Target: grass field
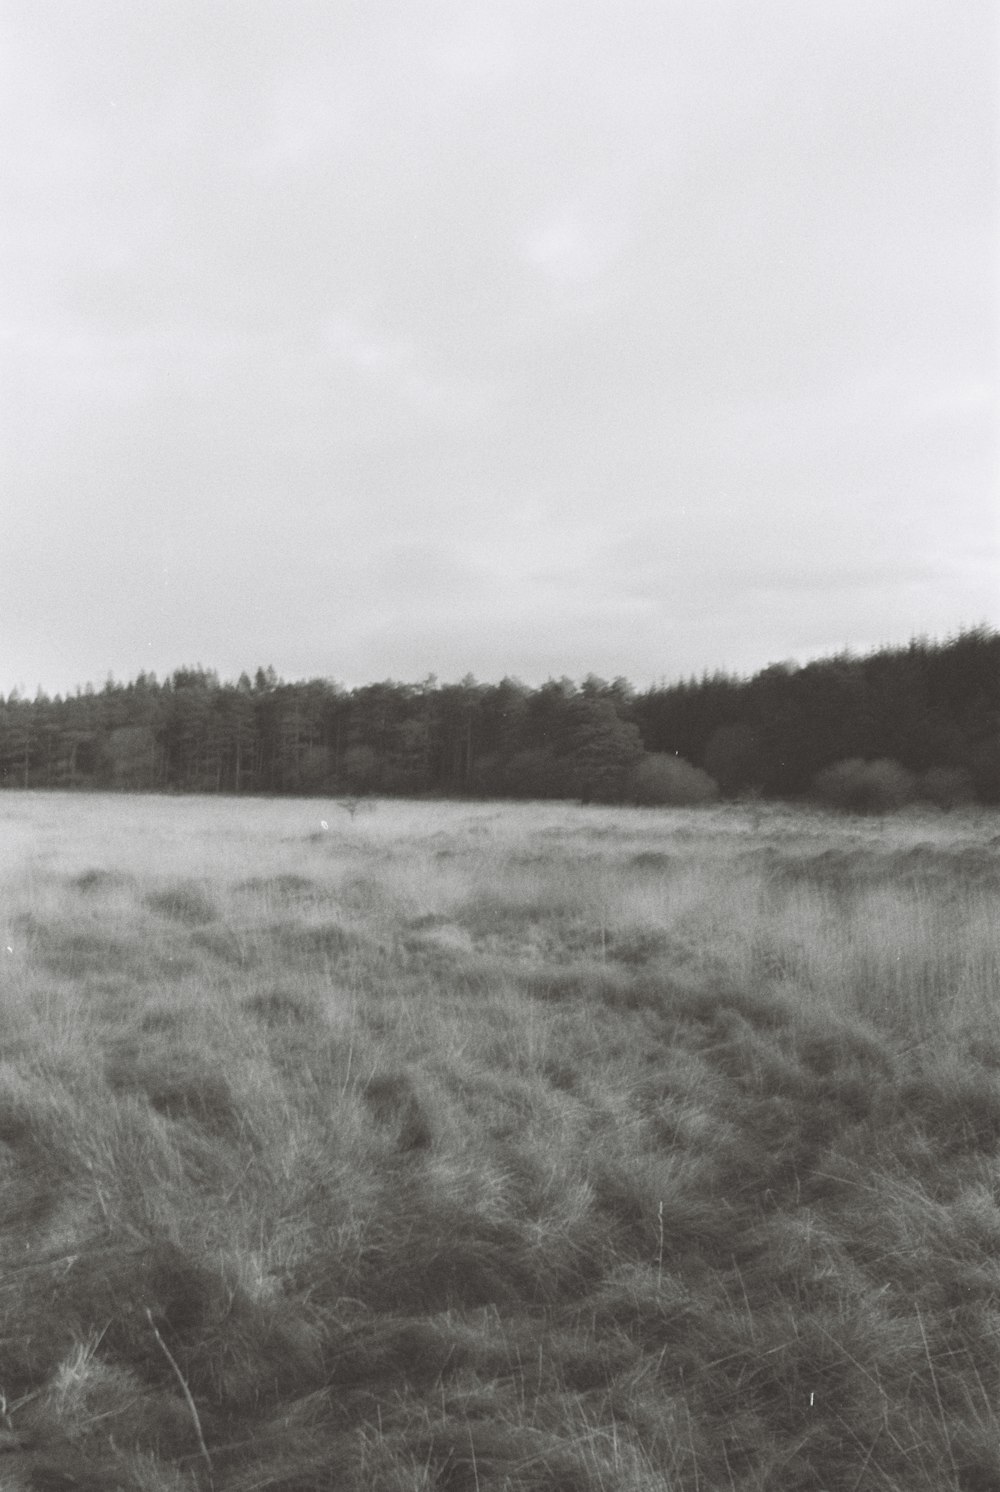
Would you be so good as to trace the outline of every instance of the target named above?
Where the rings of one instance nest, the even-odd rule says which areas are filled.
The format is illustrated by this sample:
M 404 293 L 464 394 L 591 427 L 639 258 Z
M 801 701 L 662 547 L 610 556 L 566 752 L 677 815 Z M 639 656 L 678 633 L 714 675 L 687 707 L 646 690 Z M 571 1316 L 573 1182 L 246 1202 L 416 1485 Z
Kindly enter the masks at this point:
M 451 1492 L 744 1492 L 775 1489 L 997 1492 L 1000 1474 L 1000 817 L 982 812 L 860 821 L 769 808 L 654 811 L 523 804 L 380 803 L 351 817 L 332 802 L 10 794 L 0 797 L 0 1488 L 18 1489 Z

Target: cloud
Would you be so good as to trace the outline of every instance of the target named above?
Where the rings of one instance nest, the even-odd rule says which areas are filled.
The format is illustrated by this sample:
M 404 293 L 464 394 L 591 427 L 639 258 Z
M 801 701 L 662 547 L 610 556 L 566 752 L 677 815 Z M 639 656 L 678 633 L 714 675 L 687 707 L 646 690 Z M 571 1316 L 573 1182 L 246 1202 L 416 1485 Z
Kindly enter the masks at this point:
M 805 7 L 795 1 L 635 4 L 380 0 L 373 4 L 88 0 L 86 7 L 20 0 L 7 7 L 4 355 L 6 532 L 19 560 L 0 604 L 31 670 L 31 616 L 40 616 L 78 669 L 127 672 L 152 639 L 158 657 L 242 658 L 244 646 L 282 668 L 363 675 L 406 667 L 511 672 L 647 672 L 802 650 L 822 638 L 945 628 L 968 607 L 997 616 L 983 555 L 996 555 L 998 306 L 995 18 L 984 0 Z

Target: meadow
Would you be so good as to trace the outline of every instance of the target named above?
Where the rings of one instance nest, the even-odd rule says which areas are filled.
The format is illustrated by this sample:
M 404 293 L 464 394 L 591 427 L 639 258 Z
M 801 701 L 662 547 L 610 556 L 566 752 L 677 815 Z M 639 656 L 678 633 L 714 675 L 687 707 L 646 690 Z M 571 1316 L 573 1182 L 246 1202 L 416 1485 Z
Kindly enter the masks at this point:
M 515 804 L 378 801 L 349 814 L 334 801 L 12 793 L 0 796 L 0 1480 L 4 1492 L 180 1492 L 197 1487 L 223 1492 L 764 1492 L 996 1492 L 1000 1476 L 1000 815 L 980 809 L 864 820 L 762 805 L 663 810 Z

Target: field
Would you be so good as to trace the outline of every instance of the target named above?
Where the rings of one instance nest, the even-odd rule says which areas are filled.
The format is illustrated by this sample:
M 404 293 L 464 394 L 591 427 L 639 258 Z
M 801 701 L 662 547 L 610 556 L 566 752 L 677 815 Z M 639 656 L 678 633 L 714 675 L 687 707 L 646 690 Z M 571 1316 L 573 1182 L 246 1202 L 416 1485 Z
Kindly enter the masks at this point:
M 1000 1469 L 1000 817 L 980 811 L 861 821 L 765 807 L 659 811 L 529 804 L 381 803 L 351 815 L 332 802 L 7 793 L 0 798 L 0 1488 L 243 1492 L 613 1492 L 877 1492 L 997 1492 Z

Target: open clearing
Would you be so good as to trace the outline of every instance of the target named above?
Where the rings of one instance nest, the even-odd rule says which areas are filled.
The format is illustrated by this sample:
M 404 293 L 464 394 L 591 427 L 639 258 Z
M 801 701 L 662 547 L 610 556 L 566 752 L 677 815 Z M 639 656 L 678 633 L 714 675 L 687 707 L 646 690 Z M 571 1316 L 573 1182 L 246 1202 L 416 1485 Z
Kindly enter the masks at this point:
M 857 821 L 783 809 L 631 810 L 539 805 L 382 802 L 351 817 L 332 802 L 9 793 L 0 798 L 0 1487 L 18 1489 L 448 1492 L 741 1492 L 775 1489 L 997 1492 L 1000 1471 L 1000 816 L 986 812 Z

